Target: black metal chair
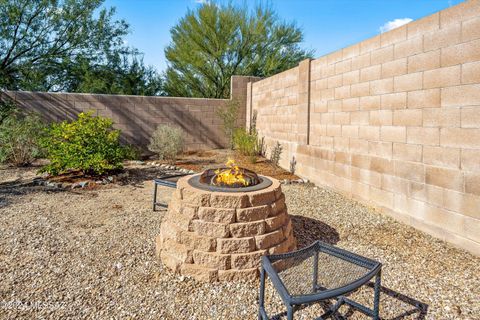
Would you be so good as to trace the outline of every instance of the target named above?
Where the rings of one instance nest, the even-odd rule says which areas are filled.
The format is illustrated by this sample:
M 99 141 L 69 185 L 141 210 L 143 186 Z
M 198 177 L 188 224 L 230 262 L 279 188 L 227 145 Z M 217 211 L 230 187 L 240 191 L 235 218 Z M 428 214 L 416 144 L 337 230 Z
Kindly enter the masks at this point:
M 287 319 L 292 320 L 296 308 L 302 305 L 306 305 L 318 302 L 328 302 L 333 299 L 337 300 L 334 304 L 329 306 L 324 314 L 320 316 L 317 320 L 325 319 L 336 314 L 338 309 L 345 303 L 376 320 L 380 319 L 379 314 L 381 275 L 381 263 L 324 243 L 319 240 L 307 247 L 290 253 L 262 256 L 259 302 L 259 320 L 265 320 L 269 319 L 264 306 L 265 279 L 267 275 L 287 308 Z M 366 284 L 375 277 L 374 286 L 373 309 L 368 308 L 344 296 Z
M 176 188 L 178 179 L 184 176 L 189 175 L 188 173 L 184 173 L 180 174 L 167 174 L 163 175 L 160 177 L 153 180 L 154 184 L 153 199 L 152 208 L 153 206 L 153 211 L 156 211 L 158 205 L 164 208 L 168 207 L 168 204 L 166 203 L 161 202 L 157 202 L 157 192 L 158 186 L 170 187 L 171 188 Z

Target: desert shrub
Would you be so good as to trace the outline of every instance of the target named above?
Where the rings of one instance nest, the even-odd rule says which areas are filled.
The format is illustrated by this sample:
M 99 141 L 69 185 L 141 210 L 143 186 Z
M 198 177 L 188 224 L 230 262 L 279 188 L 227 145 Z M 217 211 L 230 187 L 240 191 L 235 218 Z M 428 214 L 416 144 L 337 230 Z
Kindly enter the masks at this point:
M 39 116 L 32 113 L 21 113 L 18 109 L 12 108 L 6 113 L 2 114 L 2 118 L 0 124 L 0 163 L 10 163 L 19 166 L 27 165 L 40 156 L 41 157 L 40 138 L 44 128 L 44 125 Z
M 14 102 L 10 100 L 3 100 L 5 101 L 0 101 L 0 124 L 2 124 L 5 119 L 11 115 L 18 112 L 18 111 Z
M 122 164 L 127 154 L 125 147 L 121 145 L 119 141 L 120 131 L 113 129 L 113 123 L 111 119 L 98 116 L 94 116 L 90 113 L 80 113 L 77 120 L 73 121 L 66 121 L 51 124 L 46 130 L 46 134 L 42 139 L 41 144 L 45 151 L 46 157 L 50 160 L 50 164 L 42 168 L 42 171 L 52 174 L 59 174 L 71 170 L 79 170 L 86 174 L 102 174 L 111 170 L 122 168 Z
M 236 100 L 231 100 L 222 108 L 218 109 L 217 113 L 218 117 L 222 120 L 222 124 L 224 132 L 228 140 L 229 148 L 233 150 L 234 148 L 234 136 L 236 128 L 236 121 L 238 117 L 239 109 L 239 102 Z
M 174 161 L 179 153 L 183 152 L 184 144 L 184 136 L 183 132 L 180 128 L 166 125 L 159 125 L 153 133 L 150 139 L 150 143 L 148 147 L 149 150 L 157 154 L 158 158 L 161 160 L 167 160 Z
M 278 167 L 282 152 L 283 152 L 283 148 L 281 144 L 277 141 L 271 152 L 270 159 L 271 163 L 276 167 Z
M 259 154 L 259 142 L 256 132 L 252 134 L 241 128 L 239 128 L 234 131 L 234 136 L 233 138 L 235 150 L 241 154 L 241 155 L 248 156 L 251 162 L 255 163 Z

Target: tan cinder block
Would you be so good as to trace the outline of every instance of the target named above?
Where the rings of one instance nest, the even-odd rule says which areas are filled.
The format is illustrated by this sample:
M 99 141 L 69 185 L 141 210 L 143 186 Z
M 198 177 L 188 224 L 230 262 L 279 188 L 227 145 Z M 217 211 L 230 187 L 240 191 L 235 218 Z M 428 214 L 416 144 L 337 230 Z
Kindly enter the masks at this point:
M 342 77 L 343 85 L 347 85 L 354 84 L 359 82 L 360 72 L 359 70 L 355 70 L 349 72 L 343 73 Z
M 422 160 L 422 147 L 423 146 L 419 145 L 400 143 L 393 143 L 393 159 L 400 160 L 415 162 L 421 162 Z
M 436 108 L 440 107 L 441 103 L 441 98 L 440 89 L 431 89 L 427 90 L 412 91 L 407 93 L 407 107 L 412 109 L 419 108 Z
M 473 40 L 480 38 L 480 17 L 476 17 L 463 22 L 462 25 L 462 41 L 465 42 Z
M 461 65 L 455 66 L 426 71 L 424 73 L 424 89 L 437 88 L 451 86 L 459 85 L 461 82 Z
M 407 143 L 415 144 L 430 145 L 436 146 L 440 144 L 440 128 L 434 128 L 412 127 L 407 127 Z
M 370 89 L 370 83 L 368 82 L 360 82 L 362 83 L 352 84 L 350 87 L 350 97 L 361 97 L 369 95 Z
M 440 23 L 441 29 L 449 25 L 458 23 L 460 21 L 464 21 L 469 19 L 480 14 L 480 3 L 475 0 L 473 1 L 466 1 L 459 4 L 455 6 L 450 7 L 439 12 L 440 16 Z
M 447 108 L 427 108 L 423 109 L 423 127 L 460 127 L 461 122 L 460 118 L 461 108 L 457 107 L 451 107 Z
M 440 26 L 439 21 L 439 12 L 434 14 L 411 22 L 407 26 L 407 36 L 409 39 L 420 36 L 431 31 L 438 30 Z
M 427 33 L 424 36 L 424 51 L 428 51 L 453 45 L 459 43 L 461 40 L 461 26 L 459 22 L 442 29 Z
M 206 266 L 217 269 L 224 270 L 230 269 L 231 263 L 231 256 L 228 254 L 222 254 L 214 252 L 205 252 L 197 250 L 193 250 L 193 262 L 198 265 Z
M 400 93 L 385 94 L 381 96 L 381 108 L 384 109 L 402 109 L 406 108 L 407 104 L 407 93 L 405 92 L 398 92 Z
M 395 110 L 393 113 L 393 125 L 396 126 L 421 126 L 422 124 L 422 110 L 420 109 L 405 109 L 403 110 Z
M 378 64 L 379 65 L 375 65 L 367 67 L 366 67 L 360 70 L 360 81 L 363 82 L 374 80 L 377 80 L 381 78 L 382 65 Z
M 408 194 L 409 181 L 395 176 L 393 175 L 386 174 L 382 174 L 381 177 L 381 189 L 387 191 L 389 191 L 395 194 L 401 194 L 405 195 Z
M 480 197 L 476 195 L 461 192 L 457 192 L 450 190 L 445 190 L 443 194 L 444 198 L 443 204 L 445 208 L 477 219 L 480 219 L 480 210 L 477 209 L 480 207 Z
M 345 73 L 351 71 L 351 59 L 346 59 L 348 60 L 345 60 L 335 63 L 335 74 L 340 74 Z
M 458 148 L 463 148 L 480 149 L 480 129 L 462 128 L 441 128 L 440 133 L 440 142 L 441 146 L 451 147 Z
M 198 217 L 202 220 L 212 222 L 227 223 L 231 223 L 235 222 L 235 209 L 220 208 L 204 207 L 200 207 L 198 210 Z
M 423 146 L 423 162 L 430 165 L 446 167 L 458 169 L 460 168 L 460 149 L 452 148 L 437 147 L 427 146 Z
M 265 219 L 265 231 L 267 232 L 271 232 L 280 228 L 285 224 L 288 218 L 288 215 L 284 212 L 275 216 Z
M 217 252 L 222 254 L 239 253 L 245 253 L 253 251 L 255 247 L 254 237 L 243 237 L 241 238 L 217 238 Z M 194 259 L 195 261 L 195 256 Z
M 256 221 L 264 219 L 270 215 L 271 208 L 270 205 L 262 205 L 264 206 L 259 206 L 255 207 L 239 209 L 236 210 L 236 220 L 239 222 L 247 222 Z M 272 193 L 271 203 L 275 200 L 274 196 Z
M 359 104 L 360 110 L 377 110 L 380 108 L 381 102 L 381 96 L 362 96 L 364 97 L 360 97 L 360 100 Z
M 338 112 L 334 113 L 334 124 L 340 125 L 345 124 L 349 124 L 350 122 L 350 112 Z
M 341 136 L 341 125 L 327 125 L 327 135 L 330 136 Z
M 279 184 L 278 180 L 274 180 L 273 183 L 272 187 L 270 187 L 266 189 L 254 192 L 250 192 L 249 195 L 250 202 L 252 206 L 258 206 L 269 205 L 273 202 L 275 201 L 276 197 L 275 192 L 275 188 L 278 188 Z M 237 220 L 238 218 L 238 209 L 237 211 Z
M 464 217 L 465 221 L 464 226 L 465 224 L 464 230 L 467 237 L 468 238 L 476 242 L 480 242 L 480 220 L 468 217 Z
M 394 91 L 397 92 L 410 91 L 422 89 L 423 85 L 423 76 L 422 72 L 418 72 L 416 73 L 408 74 L 394 77 Z
M 370 168 L 371 156 L 363 155 L 352 154 L 351 157 L 351 162 L 352 166 L 364 169 L 368 169 Z
M 405 25 L 400 27 L 399 27 L 384 33 L 380 34 L 381 40 L 381 47 L 384 47 L 392 44 L 401 42 L 407 38 L 407 26 Z
M 429 184 L 434 185 L 448 189 L 456 190 L 461 192 L 464 191 L 464 176 L 462 172 L 458 170 L 432 166 L 428 165 L 425 166 L 426 170 L 426 183 Z
M 467 106 L 480 105 L 480 84 L 473 84 L 471 85 L 465 85 L 453 87 L 443 88 L 441 90 L 441 105 L 446 107 L 453 106 Z
M 436 50 L 430 51 L 412 56 L 408 56 L 408 73 L 411 73 L 439 68 L 441 64 L 440 61 L 440 52 L 441 54 L 440 48 Z
M 385 94 L 393 92 L 393 78 L 388 78 L 386 79 L 376 80 L 370 82 L 370 94 L 374 95 L 378 95 Z
M 376 172 L 386 174 L 394 174 L 394 165 L 392 161 L 388 159 L 386 159 L 379 157 L 372 157 L 370 161 L 370 170 Z
M 329 112 L 337 112 L 341 111 L 342 107 L 342 100 L 329 100 L 327 104 L 328 113 Z
M 380 134 L 381 140 L 385 141 L 394 142 L 406 142 L 406 128 L 402 126 L 382 126 L 380 130 Z
M 403 161 L 395 160 L 394 163 L 394 167 L 395 175 L 401 178 L 421 183 L 424 183 L 426 174 L 425 171 L 425 165 L 420 163 Z
M 349 149 L 349 138 L 345 137 L 334 137 L 334 149 L 337 150 L 343 150 L 345 151 Z
M 260 267 L 261 261 L 261 257 L 266 253 L 265 249 L 260 251 L 252 252 L 244 254 L 233 254 L 231 264 L 232 262 L 232 269 L 247 269 L 256 268 Z
M 379 140 L 380 136 L 380 127 L 374 126 L 360 126 L 359 129 L 359 137 L 362 139 L 373 141 Z
M 342 99 L 349 98 L 350 96 L 350 86 L 348 85 L 346 86 L 339 87 L 334 89 L 334 95 L 335 99 Z
M 402 59 L 398 59 L 382 64 L 381 73 L 382 78 L 388 78 L 396 76 L 403 75 L 407 73 L 407 58 L 400 58 Z
M 350 148 L 350 152 L 362 154 L 368 154 L 368 141 L 366 140 L 352 138 L 351 137 L 349 146 Z
M 358 110 L 359 108 L 359 98 L 350 98 L 346 99 L 343 99 L 342 102 L 342 111 L 351 111 Z
M 394 204 L 394 194 L 391 192 L 377 188 L 373 186 L 370 186 L 369 194 L 371 201 L 372 201 L 376 204 L 382 207 L 393 208 Z
M 421 53 L 423 52 L 423 41 L 422 37 L 416 37 L 400 42 L 396 43 L 394 46 L 394 58 L 397 59 L 406 57 Z
M 347 59 L 352 58 L 358 55 L 359 55 L 360 50 L 360 46 L 359 44 L 355 44 L 348 47 L 342 49 L 342 57 L 343 59 Z
M 276 245 L 285 240 L 284 235 L 284 234 L 282 230 L 276 230 L 276 231 L 255 237 L 255 241 L 257 250 L 262 250 L 267 249 Z
M 356 138 L 358 137 L 358 126 L 354 125 L 342 125 L 342 135 L 343 137 Z
M 462 170 L 475 171 L 480 171 L 480 150 L 466 149 L 462 149 L 461 154 L 461 168 Z
M 394 59 L 394 52 L 393 45 L 391 45 L 386 47 L 372 51 L 371 54 L 371 60 L 372 64 L 381 64 L 386 62 L 391 61 Z
M 261 220 L 262 221 L 257 221 L 241 223 L 236 223 L 230 224 L 230 232 L 232 236 L 233 237 L 240 238 L 245 237 L 249 237 L 262 234 L 265 233 L 266 225 L 265 226 L 265 221 Z
M 370 66 L 370 53 L 366 53 L 359 56 L 353 57 L 352 60 L 352 70 L 357 70 Z
M 370 125 L 377 126 L 385 126 L 392 125 L 393 123 L 393 111 L 391 110 L 376 110 L 374 111 L 370 111 Z
M 444 192 L 446 189 L 439 187 L 423 183 L 419 183 L 410 181 L 408 187 L 408 196 L 415 199 L 440 207 L 444 207 Z
M 344 75 L 340 74 L 335 76 L 327 78 L 327 88 L 335 88 L 340 87 L 342 86 L 343 76 Z
M 258 272 L 259 274 L 258 268 L 251 268 L 253 269 L 248 269 L 238 270 L 234 269 L 226 270 L 218 270 L 218 279 L 221 281 L 226 281 L 230 282 L 235 281 L 241 281 L 243 282 L 248 281 L 252 282 L 258 278 Z
M 183 264 L 181 267 L 181 274 L 187 276 L 191 277 L 197 280 L 197 281 L 208 282 L 214 282 L 218 280 L 218 271 L 217 269 L 209 268 L 204 267 L 193 264 Z
M 462 77 L 462 84 L 469 84 L 480 83 L 480 61 L 476 61 L 478 62 L 467 63 L 462 65 L 462 73 L 461 71 Z
M 369 111 L 354 111 L 350 113 L 350 123 L 353 125 L 368 125 L 369 123 Z
M 229 229 L 227 224 L 211 222 L 207 222 L 200 220 L 193 220 L 192 223 L 192 227 L 196 234 L 204 236 L 213 237 L 228 237 L 229 235 Z
M 206 237 L 197 235 L 193 232 L 185 232 L 185 231 L 181 233 L 180 240 L 176 240 L 190 248 L 200 250 L 200 251 L 211 252 L 216 250 L 216 239 L 211 237 Z
M 455 65 L 463 63 L 471 62 L 480 60 L 480 39 L 478 39 L 473 41 L 460 44 L 453 46 L 442 48 L 441 53 L 441 66 L 443 67 Z
M 360 54 L 362 54 L 373 51 L 374 50 L 380 48 L 381 35 L 378 35 L 376 36 L 361 42 L 360 45 Z
M 480 195 L 480 172 L 466 172 L 465 175 L 465 190 L 468 194 L 469 193 L 477 195 Z

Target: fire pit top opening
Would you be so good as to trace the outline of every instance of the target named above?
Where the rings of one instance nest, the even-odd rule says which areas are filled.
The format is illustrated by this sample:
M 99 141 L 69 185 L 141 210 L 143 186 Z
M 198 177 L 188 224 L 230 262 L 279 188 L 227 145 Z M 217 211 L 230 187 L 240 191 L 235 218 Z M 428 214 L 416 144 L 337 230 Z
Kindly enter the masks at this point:
M 204 190 L 210 191 L 229 192 L 243 192 L 259 190 L 269 187 L 272 183 L 270 179 L 258 175 L 254 172 L 250 170 L 236 166 L 232 160 L 229 160 L 223 168 L 205 170 L 201 175 L 196 175 L 189 180 L 189 184 L 194 187 Z

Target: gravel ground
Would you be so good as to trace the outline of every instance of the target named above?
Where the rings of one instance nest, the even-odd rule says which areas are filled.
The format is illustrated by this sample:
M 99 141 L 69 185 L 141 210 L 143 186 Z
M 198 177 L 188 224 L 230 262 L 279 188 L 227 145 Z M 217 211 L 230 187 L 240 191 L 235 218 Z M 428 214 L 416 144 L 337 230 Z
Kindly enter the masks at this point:
M 126 185 L 109 185 L 97 190 L 54 191 L 39 187 L 10 187 L 30 180 L 35 175 L 32 169 L 0 169 L 0 319 L 26 318 L 55 319 L 63 318 L 86 319 L 256 319 L 258 283 L 225 283 L 207 284 L 174 275 L 163 267 L 154 257 L 154 237 L 158 233 L 164 212 L 151 212 L 151 199 L 152 184 L 148 181 L 158 168 L 151 168 L 148 175 L 141 174 Z M 284 187 L 290 213 L 293 217 L 295 232 L 301 247 L 317 238 L 358 253 L 379 260 L 384 264 L 382 280 L 385 287 L 381 299 L 381 314 L 383 319 L 480 319 L 480 259 L 391 219 L 334 192 L 308 185 L 289 185 Z M 268 286 L 266 294 L 268 311 L 274 314 L 284 310 L 272 288 Z M 295 319 L 311 319 L 313 314 L 319 316 L 321 306 L 315 305 L 298 311 Z M 351 296 L 361 302 L 371 299 L 372 288 L 365 288 Z M 342 312 L 350 319 L 367 319 L 361 314 L 342 307 Z M 172 190 L 162 189 L 161 198 L 168 199 Z

